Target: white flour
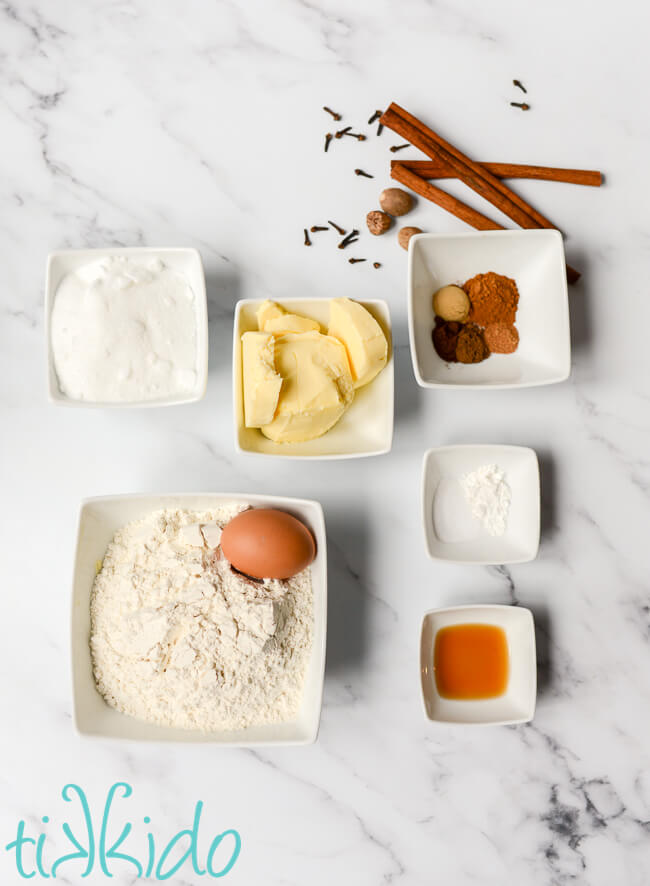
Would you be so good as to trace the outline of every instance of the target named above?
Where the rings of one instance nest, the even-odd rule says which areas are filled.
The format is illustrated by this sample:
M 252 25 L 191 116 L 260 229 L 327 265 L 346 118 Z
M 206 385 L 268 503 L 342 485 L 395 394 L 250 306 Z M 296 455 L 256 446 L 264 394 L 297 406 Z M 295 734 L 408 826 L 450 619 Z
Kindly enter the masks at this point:
M 72 399 L 100 402 L 130 402 L 155 400 L 188 395 L 197 384 L 197 320 L 195 295 L 186 277 L 163 264 L 159 259 L 135 260 L 118 255 L 86 264 L 64 277 L 56 291 L 52 310 L 51 327 L 53 358 L 61 392 Z
M 505 472 L 495 464 L 481 466 L 476 470 L 461 477 L 460 482 L 474 517 L 479 520 L 487 532 L 493 536 L 500 536 L 504 534 L 506 529 L 511 499 L 511 490 L 505 479 Z
M 99 691 L 110 705 L 132 716 L 163 725 L 202 730 L 240 729 L 248 726 L 294 719 L 299 708 L 312 639 L 313 607 L 310 569 L 286 581 L 270 580 L 258 583 L 233 572 L 218 547 L 220 528 L 247 506 L 234 503 L 208 511 L 164 510 L 120 529 L 110 544 L 94 584 L 91 601 L 91 649 L 95 678 Z

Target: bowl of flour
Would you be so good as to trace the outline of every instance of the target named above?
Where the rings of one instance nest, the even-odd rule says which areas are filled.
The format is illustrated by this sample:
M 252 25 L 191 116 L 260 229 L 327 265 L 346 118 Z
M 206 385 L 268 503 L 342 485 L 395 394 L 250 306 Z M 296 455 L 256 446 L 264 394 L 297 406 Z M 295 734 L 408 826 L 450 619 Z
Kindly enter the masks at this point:
M 58 405 L 106 407 L 166 406 L 197 401 L 204 396 L 207 384 L 208 354 L 207 304 L 203 266 L 198 251 L 188 248 L 117 248 L 113 249 L 67 250 L 50 254 L 47 265 L 45 306 L 48 349 L 48 386 L 50 401 Z
M 112 496 L 85 500 L 81 507 L 73 589 L 72 644 L 74 723 L 82 735 L 145 741 L 207 742 L 236 746 L 313 743 L 318 733 L 324 673 L 327 593 L 325 524 L 318 502 L 266 496 L 226 494 Z M 219 551 L 220 531 L 238 512 L 249 507 L 277 508 L 292 514 L 310 528 L 316 540 L 317 553 L 312 565 L 291 579 L 255 581 L 235 572 Z

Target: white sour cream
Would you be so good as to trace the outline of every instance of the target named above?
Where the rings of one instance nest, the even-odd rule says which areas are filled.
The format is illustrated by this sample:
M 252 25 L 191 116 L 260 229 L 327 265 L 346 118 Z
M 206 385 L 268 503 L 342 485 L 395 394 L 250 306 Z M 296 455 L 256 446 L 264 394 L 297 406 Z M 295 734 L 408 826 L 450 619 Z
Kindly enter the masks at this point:
M 54 364 L 61 392 L 71 399 L 100 402 L 132 402 L 161 400 L 187 396 L 197 385 L 197 324 L 196 299 L 188 280 L 158 259 L 135 260 L 130 258 L 114 256 L 87 264 L 65 276 L 56 290 L 51 317 L 51 335 Z

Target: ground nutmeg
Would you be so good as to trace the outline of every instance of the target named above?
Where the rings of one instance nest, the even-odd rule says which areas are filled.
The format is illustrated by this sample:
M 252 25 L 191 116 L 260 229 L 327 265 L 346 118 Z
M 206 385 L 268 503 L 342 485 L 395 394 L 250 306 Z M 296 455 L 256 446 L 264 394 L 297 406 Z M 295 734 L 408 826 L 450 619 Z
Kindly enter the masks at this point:
M 491 353 L 511 354 L 517 349 L 519 341 L 519 334 L 517 328 L 512 325 L 504 323 L 491 323 L 486 326 L 483 332 L 484 339 Z

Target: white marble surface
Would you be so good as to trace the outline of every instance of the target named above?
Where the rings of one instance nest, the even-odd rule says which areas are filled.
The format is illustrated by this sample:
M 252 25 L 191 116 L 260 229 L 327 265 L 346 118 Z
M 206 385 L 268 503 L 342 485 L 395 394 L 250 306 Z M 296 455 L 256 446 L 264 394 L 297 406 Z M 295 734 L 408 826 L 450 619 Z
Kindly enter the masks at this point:
M 195 802 L 204 799 L 206 830 L 240 829 L 242 856 L 226 879 L 235 884 L 455 884 L 647 884 L 650 880 L 648 493 L 650 489 L 647 272 L 650 247 L 646 194 L 650 131 L 646 106 L 648 10 L 634 0 L 616 4 L 496 2 L 289 0 L 234 2 L 95 0 L 74 4 L 13 0 L 0 4 L 0 168 L 2 539 L 0 861 L 3 883 L 20 882 L 5 846 L 23 816 L 33 828 L 45 813 L 52 817 L 46 853 L 62 853 L 60 788 L 74 780 L 98 805 L 114 780 L 133 784 L 132 816 L 150 815 L 159 840 L 190 823 Z M 213 489 L 317 497 L 325 507 L 331 553 L 329 646 L 321 736 L 313 747 L 256 752 L 87 743 L 72 732 L 67 605 L 79 498 L 102 493 Z M 524 182 L 517 188 L 566 231 L 568 259 L 585 274 L 571 293 L 574 358 L 571 380 L 559 386 L 519 392 L 424 393 L 414 385 L 405 330 L 405 257 L 390 236 L 372 242 L 366 233 L 353 251 L 385 264 L 352 266 L 320 237 L 312 249 L 302 247 L 302 227 L 328 219 L 358 225 L 388 179 L 390 132 L 362 144 L 346 139 L 322 154 L 322 135 L 332 128 L 320 105 L 331 104 L 365 132 L 367 116 L 394 99 L 420 115 L 477 158 L 603 168 L 608 179 L 602 190 Z M 282 464 L 235 456 L 231 430 L 230 345 L 232 311 L 237 298 L 307 295 L 387 298 L 395 321 L 397 402 L 394 447 L 390 456 L 344 463 Z M 45 256 L 53 248 L 112 245 L 195 245 L 207 268 L 211 318 L 211 367 L 207 398 L 196 406 L 123 412 L 57 409 L 46 402 L 42 306 Z M 539 452 L 543 471 L 543 540 L 537 561 L 511 569 L 443 567 L 428 561 L 418 519 L 421 455 L 429 445 L 479 441 L 528 444 Z M 538 628 L 540 683 L 537 713 L 531 726 L 488 729 L 435 728 L 422 717 L 417 675 L 417 640 L 422 612 L 435 606 L 471 601 L 520 603 L 534 610 Z M 421 205 L 409 220 L 433 232 L 464 229 L 435 207 Z M 527 84 L 532 111 L 510 109 L 513 76 Z M 113 883 L 133 883 L 133 869 L 117 866 Z M 58 879 L 79 884 L 82 867 L 70 866 Z M 375 174 L 374 181 L 353 176 L 355 165 Z M 202 882 L 183 869 L 174 883 Z

